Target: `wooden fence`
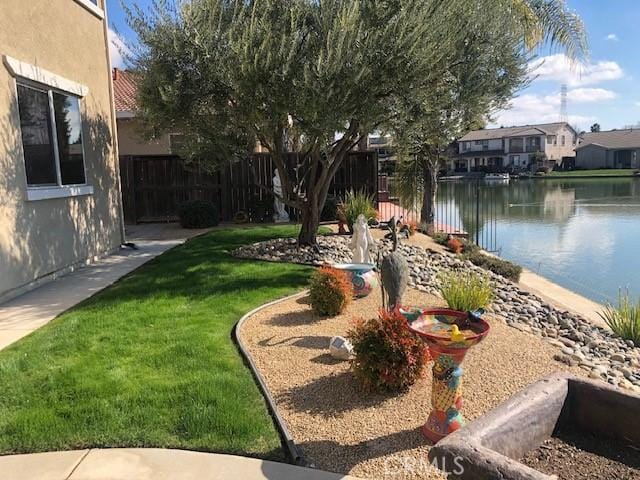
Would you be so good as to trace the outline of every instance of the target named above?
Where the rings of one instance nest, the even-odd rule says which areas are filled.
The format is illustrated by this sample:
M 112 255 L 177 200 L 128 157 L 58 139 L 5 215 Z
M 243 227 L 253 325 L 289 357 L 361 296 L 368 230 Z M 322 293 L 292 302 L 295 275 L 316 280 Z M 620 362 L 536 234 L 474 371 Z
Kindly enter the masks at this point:
M 125 223 L 172 221 L 176 220 L 178 205 L 189 200 L 205 200 L 213 202 L 219 209 L 222 221 L 231 221 L 238 212 L 244 212 L 251 221 L 263 221 L 270 216 L 273 200 L 270 194 L 257 186 L 254 175 L 262 185 L 271 186 L 275 168 L 269 154 L 255 154 L 249 162 L 240 162 L 227 166 L 216 172 L 208 172 L 199 167 L 185 164 L 178 156 L 120 156 L 120 167 Z M 351 152 L 333 179 L 330 189 L 330 195 L 343 196 L 347 190 L 363 190 L 376 198 L 377 192 L 377 154 L 373 152 Z M 293 153 L 286 158 L 288 171 L 293 178 L 297 176 L 298 155 Z M 295 219 L 298 213 L 290 210 L 290 215 Z

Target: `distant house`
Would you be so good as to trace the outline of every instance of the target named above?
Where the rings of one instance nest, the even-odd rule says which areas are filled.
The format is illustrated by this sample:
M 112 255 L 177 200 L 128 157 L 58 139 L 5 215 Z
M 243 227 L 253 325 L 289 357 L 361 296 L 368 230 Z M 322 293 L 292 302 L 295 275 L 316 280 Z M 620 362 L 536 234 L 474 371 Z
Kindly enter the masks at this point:
M 640 168 L 640 129 L 625 129 L 618 130 L 584 133 L 581 137 L 579 144 L 576 149 L 576 168 L 589 169 L 612 168 L 618 169 L 631 168 Z
M 469 132 L 458 140 L 458 153 L 450 159 L 448 167 L 451 172 L 459 172 L 491 171 L 505 169 L 524 169 L 529 167 L 532 154 L 539 152 L 544 153 L 548 160 L 561 164 L 563 157 L 573 157 L 578 135 L 576 131 L 566 122 L 474 130 Z
M 46 281 L 118 249 L 123 239 L 116 144 L 113 134 L 115 127 L 104 0 L 2 0 L 0 19 L 0 197 L 0 301 L 16 296 Z

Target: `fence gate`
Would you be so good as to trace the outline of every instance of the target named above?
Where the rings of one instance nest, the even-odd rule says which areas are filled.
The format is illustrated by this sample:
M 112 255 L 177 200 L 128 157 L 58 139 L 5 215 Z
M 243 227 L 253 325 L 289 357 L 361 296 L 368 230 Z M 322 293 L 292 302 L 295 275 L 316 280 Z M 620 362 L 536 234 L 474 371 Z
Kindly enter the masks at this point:
M 465 237 L 477 244 L 487 251 L 496 251 L 497 247 L 496 234 L 496 216 L 498 211 L 497 204 L 496 189 L 501 186 L 494 182 L 471 178 L 458 181 L 439 182 L 435 210 L 435 232 L 450 234 Z M 412 208 L 404 208 L 395 185 L 395 177 L 393 169 L 387 165 L 385 171 L 378 174 L 378 210 L 380 220 L 387 221 L 393 216 L 399 221 L 420 223 L 420 204 Z
M 488 251 L 497 251 L 496 222 L 498 207 L 496 192 L 497 185 L 493 182 L 480 179 L 466 180 L 439 183 L 435 213 L 436 221 L 436 230 L 443 233 L 462 236 L 466 238 Z

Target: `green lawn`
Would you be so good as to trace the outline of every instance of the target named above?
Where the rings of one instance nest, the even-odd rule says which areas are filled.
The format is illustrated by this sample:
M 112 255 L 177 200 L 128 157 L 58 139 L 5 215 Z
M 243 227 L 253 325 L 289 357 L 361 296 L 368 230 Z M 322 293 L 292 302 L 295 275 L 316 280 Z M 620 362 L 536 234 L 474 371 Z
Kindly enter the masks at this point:
M 585 170 L 563 171 L 553 171 L 546 176 L 578 177 L 589 177 L 612 176 L 633 176 L 635 171 L 634 169 L 598 169 L 594 170 Z
M 306 284 L 310 267 L 233 259 L 228 252 L 237 246 L 270 238 L 295 234 L 293 227 L 269 226 L 255 228 L 219 230 L 194 239 L 150 262 L 114 285 L 62 315 L 28 337 L 0 352 L 0 453 L 30 452 L 93 447 L 171 447 L 208 451 L 238 453 L 272 458 L 281 456 L 279 436 L 249 369 L 245 367 L 231 336 L 234 323 L 246 312 L 270 300 L 292 292 Z

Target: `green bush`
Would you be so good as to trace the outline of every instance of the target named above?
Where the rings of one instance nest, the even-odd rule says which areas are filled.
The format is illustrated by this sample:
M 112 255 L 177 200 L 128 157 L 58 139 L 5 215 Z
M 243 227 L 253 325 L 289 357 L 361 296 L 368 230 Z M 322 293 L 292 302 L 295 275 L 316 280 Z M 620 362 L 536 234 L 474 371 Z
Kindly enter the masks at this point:
M 353 286 L 350 275 L 348 272 L 330 267 L 322 267 L 313 273 L 310 282 L 310 293 L 311 305 L 316 312 L 321 315 L 334 316 L 342 313 L 353 298 Z
M 363 214 L 368 221 L 377 218 L 377 210 L 375 209 L 373 197 L 361 191 L 356 192 L 350 191 L 347 194 L 342 207 L 346 218 L 349 229 L 352 229 L 353 225 L 360 214 Z
M 441 245 L 443 246 L 447 246 L 448 240 L 448 234 L 440 232 L 438 232 L 433 234 L 432 238 L 436 243 Z
M 351 366 L 354 373 L 366 389 L 380 392 L 399 391 L 407 388 L 420 378 L 424 367 L 430 359 L 427 347 L 421 339 L 407 328 L 407 320 L 398 310 L 390 311 L 382 309 L 377 318 L 366 320 L 357 320 L 352 328 L 347 334 L 354 348 L 355 358 L 352 362 Z
M 465 312 L 487 307 L 491 303 L 493 296 L 493 286 L 487 277 L 478 275 L 472 272 L 453 271 L 441 276 L 439 289 L 442 296 L 448 304 L 450 308 Z
M 219 224 L 219 214 L 217 209 L 213 203 L 211 202 L 199 200 L 194 200 L 183 203 L 178 207 L 179 223 L 184 228 L 205 228 L 215 226 Z
M 463 258 L 480 267 L 502 276 L 514 282 L 518 282 L 522 271 L 522 267 L 506 260 L 496 257 L 484 254 L 478 249 L 463 254 Z
M 630 299 L 628 293 L 622 294 L 621 292 L 617 308 L 610 304 L 606 305 L 605 310 L 598 314 L 615 333 L 622 338 L 633 341 L 635 346 L 640 346 L 640 299 L 634 304 Z
M 329 195 L 331 196 L 327 196 L 325 203 L 320 216 L 321 221 L 333 221 L 337 219 L 337 211 L 339 203 L 339 198 L 335 196 Z

